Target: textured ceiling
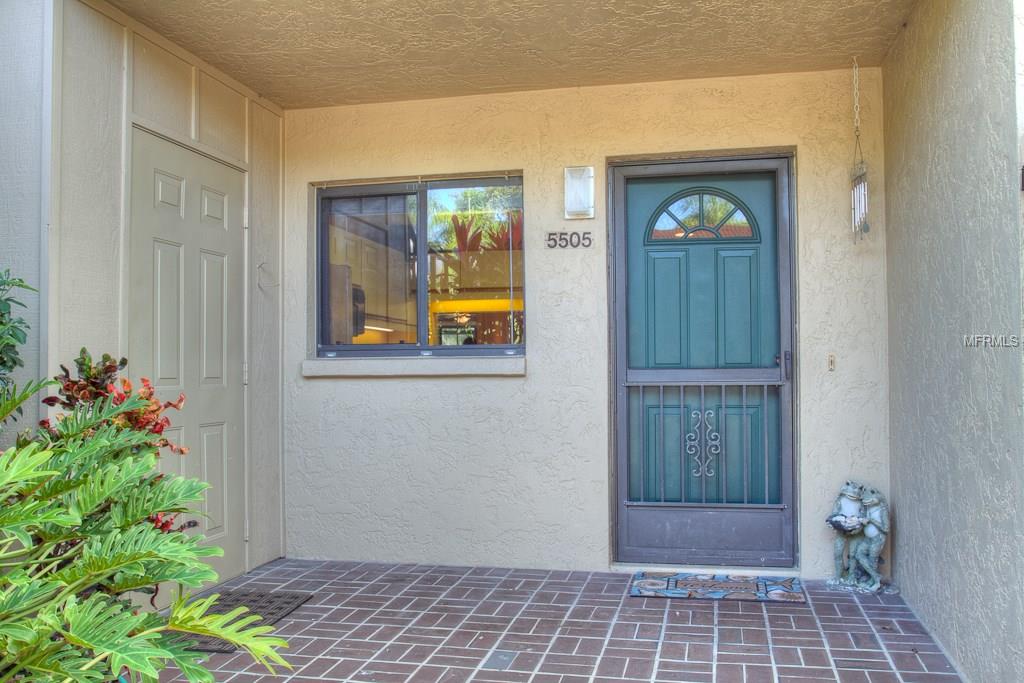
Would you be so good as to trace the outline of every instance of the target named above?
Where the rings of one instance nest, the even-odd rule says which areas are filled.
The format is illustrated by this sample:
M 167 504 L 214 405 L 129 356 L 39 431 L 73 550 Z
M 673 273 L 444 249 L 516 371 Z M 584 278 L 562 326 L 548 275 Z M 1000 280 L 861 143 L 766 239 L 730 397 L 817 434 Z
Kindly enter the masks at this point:
M 281 106 L 297 108 L 575 86 L 824 69 L 846 67 L 855 54 L 863 65 L 878 65 L 915 0 L 447 0 L 112 0 L 113 4 Z

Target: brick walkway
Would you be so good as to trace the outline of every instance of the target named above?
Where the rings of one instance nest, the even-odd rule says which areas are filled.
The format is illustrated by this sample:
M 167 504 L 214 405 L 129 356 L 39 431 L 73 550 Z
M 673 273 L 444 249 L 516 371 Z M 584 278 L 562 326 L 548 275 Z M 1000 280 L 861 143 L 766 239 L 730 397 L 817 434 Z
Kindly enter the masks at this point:
M 809 585 L 809 604 L 627 598 L 628 574 L 280 560 L 229 583 L 235 587 L 313 591 L 314 598 L 277 625 L 292 645 L 286 657 L 295 667 L 287 676 L 267 676 L 244 655 L 212 655 L 209 666 L 216 670 L 216 680 L 243 683 L 254 681 L 356 681 L 364 683 L 464 683 L 468 681 L 523 683 L 609 683 L 646 681 L 735 683 L 837 681 L 844 683 L 950 683 L 961 679 L 899 596 L 856 596 Z

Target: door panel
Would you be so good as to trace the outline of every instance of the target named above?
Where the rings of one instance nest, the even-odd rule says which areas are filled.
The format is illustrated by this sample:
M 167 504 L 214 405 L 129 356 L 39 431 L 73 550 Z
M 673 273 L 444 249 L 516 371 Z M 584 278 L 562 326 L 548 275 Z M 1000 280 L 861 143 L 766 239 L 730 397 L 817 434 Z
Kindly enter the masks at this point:
M 180 388 L 182 384 L 181 370 L 184 327 L 182 321 L 182 245 L 154 239 L 152 243 L 153 255 L 153 299 L 155 308 L 153 312 L 155 327 L 152 338 L 154 365 L 153 377 L 156 387 Z
M 159 465 L 160 470 L 202 479 L 210 484 L 199 519 L 199 531 L 226 553 L 210 561 L 223 581 L 243 573 L 245 566 L 244 527 L 245 504 L 243 435 L 244 271 L 244 236 L 243 231 L 244 173 L 148 133 L 135 129 L 133 133 L 128 310 L 128 357 L 131 376 L 152 378 L 160 400 L 173 400 L 183 391 L 187 399 L 182 411 L 170 414 L 174 427 L 166 431 L 169 439 L 192 450 L 186 457 L 164 452 Z
M 616 363 L 616 429 L 618 516 L 617 557 L 620 561 L 790 566 L 794 563 L 791 407 L 792 388 L 788 372 L 792 341 L 789 274 L 788 159 L 653 165 L 612 168 L 615 219 Z
M 227 363 L 226 354 L 227 350 L 226 321 L 227 302 L 226 271 L 225 255 L 201 250 L 201 289 L 200 298 L 202 327 L 200 332 L 201 346 L 201 381 L 205 384 L 224 384 L 224 370 Z
M 759 323 L 758 260 L 757 249 L 740 250 L 717 250 L 716 282 L 718 323 L 717 340 L 717 357 L 721 367 L 750 367 L 759 356 Z
M 647 312 L 647 355 L 650 367 L 683 367 L 689 355 L 688 294 L 687 253 L 648 253 Z
M 228 519 L 226 490 L 228 486 L 227 464 L 224 423 L 204 424 L 200 428 L 200 451 L 198 455 L 202 462 L 203 480 L 210 484 L 203 509 L 205 516 L 202 521 L 204 534 L 208 536 L 218 536 L 225 533 Z

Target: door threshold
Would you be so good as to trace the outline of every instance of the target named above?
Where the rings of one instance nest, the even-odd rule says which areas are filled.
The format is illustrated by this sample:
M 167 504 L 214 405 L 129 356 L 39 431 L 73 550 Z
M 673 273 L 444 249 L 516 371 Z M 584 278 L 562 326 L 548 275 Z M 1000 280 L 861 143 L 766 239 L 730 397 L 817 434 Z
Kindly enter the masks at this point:
M 612 562 L 609 567 L 612 572 L 633 573 L 640 571 L 651 572 L 665 572 L 715 574 L 724 574 L 744 576 L 776 576 L 801 578 L 800 568 L 710 566 L 704 565 L 666 564 L 644 564 Z

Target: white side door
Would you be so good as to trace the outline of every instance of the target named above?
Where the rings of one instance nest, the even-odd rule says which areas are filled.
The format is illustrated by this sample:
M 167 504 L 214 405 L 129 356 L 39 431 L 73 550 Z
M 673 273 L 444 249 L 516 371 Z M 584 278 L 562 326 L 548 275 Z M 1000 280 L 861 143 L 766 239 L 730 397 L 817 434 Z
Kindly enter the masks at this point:
M 175 400 L 181 391 L 187 396 L 183 411 L 168 411 L 173 425 L 165 434 L 171 441 L 190 448 L 189 455 L 162 454 L 160 470 L 200 478 L 210 484 L 198 529 L 214 544 L 224 548 L 224 556 L 210 561 L 223 582 L 245 571 L 244 365 L 244 251 L 243 214 L 245 178 L 243 172 L 139 129 L 133 129 L 127 311 L 129 373 L 132 378 L 148 377 L 162 400 Z

